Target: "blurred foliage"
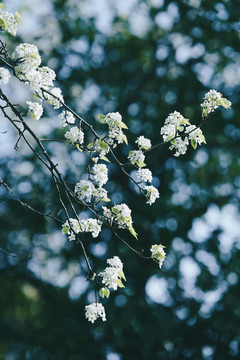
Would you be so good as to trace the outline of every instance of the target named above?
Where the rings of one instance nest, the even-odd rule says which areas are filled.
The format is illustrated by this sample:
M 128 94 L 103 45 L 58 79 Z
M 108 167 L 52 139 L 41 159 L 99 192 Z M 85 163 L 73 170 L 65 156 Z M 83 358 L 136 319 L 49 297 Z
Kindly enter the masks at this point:
M 119 255 L 124 264 L 127 281 L 126 288 L 111 295 L 106 303 L 107 323 L 97 321 L 93 326 L 84 319 L 84 306 L 93 299 L 93 289 L 85 280 L 86 269 L 80 247 L 65 241 L 56 222 L 37 215 L 24 208 L 11 197 L 4 188 L 0 188 L 1 248 L 17 256 L 0 253 L 1 294 L 0 299 L 0 360 L 58 360 L 105 359 L 109 360 L 188 359 L 213 359 L 222 360 L 239 358 L 240 331 L 239 282 L 240 268 L 238 251 L 240 246 L 239 225 L 240 172 L 239 157 L 239 104 L 240 74 L 239 49 L 240 9 L 238 1 L 194 0 L 177 2 L 160 0 L 115 2 L 110 0 L 100 1 L 68 0 L 42 1 L 43 14 L 38 14 L 39 2 L 35 1 L 20 4 L 18 9 L 26 20 L 32 16 L 37 30 L 28 31 L 32 24 L 20 33 L 18 41 L 37 43 L 45 64 L 55 69 L 67 104 L 101 131 L 96 119 L 98 113 L 119 111 L 130 128 L 129 135 L 131 144 L 141 134 L 151 138 L 154 144 L 160 141 L 160 128 L 169 113 L 177 110 L 197 124 L 201 114 L 200 104 L 205 92 L 212 87 L 224 93 L 233 103 L 232 110 L 216 111 L 203 128 L 208 143 L 195 151 L 189 149 L 186 156 L 175 160 L 166 146 L 148 154 L 147 162 L 155 177 L 154 185 L 160 188 L 161 198 L 149 208 L 116 166 L 111 166 L 112 181 L 109 186 L 116 202 L 125 201 L 132 209 L 135 228 L 140 237 L 139 244 L 129 237 L 130 244 L 146 251 L 153 243 L 165 244 L 168 256 L 161 271 L 155 264 L 137 257 L 106 229 L 98 239 L 83 238 L 97 270 L 102 269 L 108 256 Z M 52 210 L 56 213 L 59 208 L 50 178 L 30 153 L 20 145 L 17 153 L 0 151 L 0 173 L 20 199 L 46 213 Z M 84 170 L 85 160 L 80 153 L 59 144 L 50 144 L 47 149 L 61 164 L 61 171 L 70 183 L 78 181 Z M 51 112 L 39 131 L 46 135 L 63 137 L 63 130 L 58 130 L 58 120 Z M 12 133 L 12 148 L 17 140 L 17 134 Z M 1 132 L 8 126 L 3 118 Z M 120 158 L 126 156 L 121 149 L 117 152 Z M 5 134 L 0 134 L 2 144 Z

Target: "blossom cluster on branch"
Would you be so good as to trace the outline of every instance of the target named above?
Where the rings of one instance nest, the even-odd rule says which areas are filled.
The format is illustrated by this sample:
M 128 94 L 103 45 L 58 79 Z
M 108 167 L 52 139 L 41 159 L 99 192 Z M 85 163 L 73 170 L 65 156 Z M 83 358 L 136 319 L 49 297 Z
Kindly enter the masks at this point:
M 146 256 L 130 246 L 128 241 L 118 235 L 118 229 L 128 230 L 131 235 L 139 238 L 133 226 L 132 211 L 126 203 L 106 205 L 112 201 L 105 187 L 111 176 L 108 165 L 112 160 L 119 167 L 123 174 L 129 178 L 137 187 L 139 191 L 145 198 L 147 204 L 152 205 L 160 197 L 159 190 L 151 184 L 153 179 L 152 172 L 146 165 L 147 154 L 161 144 L 170 143 L 169 149 L 175 151 L 174 156 L 178 157 L 186 153 L 189 143 L 195 150 L 198 145 L 206 142 L 201 128 L 210 114 L 220 106 L 228 109 L 231 103 L 215 90 L 210 90 L 205 96 L 202 105 L 202 117 L 199 125 L 192 125 L 189 119 L 184 118 L 179 112 L 175 111 L 167 117 L 160 131 L 164 142 L 152 145 L 151 140 L 141 135 L 134 142 L 135 149 L 131 147 L 126 158 L 126 163 L 121 163 L 114 151 L 117 146 L 128 146 L 127 132 L 128 128 L 119 112 L 112 112 L 105 115 L 101 114 L 97 117 L 103 128 L 101 137 L 96 131 L 93 126 L 83 119 L 65 104 L 61 89 L 53 85 L 57 74 L 47 66 L 41 66 L 41 58 L 37 46 L 30 44 L 24 43 L 17 46 L 13 55 L 9 57 L 8 53 L 3 51 L 0 55 L 0 60 L 3 65 L 0 69 L 0 85 L 8 83 L 11 77 L 10 73 L 32 89 L 33 99 L 26 102 L 28 107 L 24 117 L 1 90 L 0 99 L 7 104 L 1 107 L 1 111 L 17 130 L 20 136 L 34 152 L 43 165 L 47 167 L 51 175 L 58 194 L 58 200 L 65 216 L 62 220 L 62 233 L 67 235 L 70 241 L 75 241 L 81 245 L 88 269 L 87 279 L 95 282 L 95 290 L 102 298 L 109 297 L 111 291 L 123 286 L 122 280 L 126 280 L 123 270 L 123 265 L 118 256 L 108 259 L 106 268 L 97 274 L 93 271 L 85 247 L 83 233 L 90 233 L 93 238 L 98 237 L 104 225 L 110 227 L 116 236 L 138 255 L 148 259 L 151 258 L 158 263 L 160 269 L 166 256 L 163 244 L 153 245 Z M 71 146 L 88 155 L 89 161 L 85 174 L 71 188 L 65 181 L 41 141 L 32 130 L 24 118 L 28 116 L 39 121 L 43 113 L 45 100 L 56 110 L 60 109 L 58 116 L 61 126 L 66 129 L 64 136 L 66 146 Z M 0 28 L 16 36 L 17 27 L 20 17 L 18 13 L 14 15 L 7 12 L 0 3 Z M 85 317 L 92 323 L 99 317 L 106 322 L 104 306 L 98 302 L 96 294 L 96 302 L 85 307 Z M 26 131 L 31 135 L 39 149 L 40 154 L 34 150 L 25 135 Z M 92 213 L 92 217 L 81 219 L 81 207 Z M 13 121 L 6 111 L 8 107 L 13 111 L 19 122 Z M 130 167 L 137 170 L 136 176 L 138 180 L 132 177 L 126 169 Z M 86 143 L 86 132 L 92 136 L 92 142 Z M 1 42 L 3 50 L 7 47 Z

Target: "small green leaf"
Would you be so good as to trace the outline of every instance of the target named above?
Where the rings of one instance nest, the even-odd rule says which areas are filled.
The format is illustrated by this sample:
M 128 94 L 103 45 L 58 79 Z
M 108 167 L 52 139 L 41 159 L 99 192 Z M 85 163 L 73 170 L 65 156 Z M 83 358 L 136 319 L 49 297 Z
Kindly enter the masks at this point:
M 99 145 L 101 148 L 101 149 L 106 150 L 108 150 L 108 144 L 103 141 L 101 141 L 100 140 Z
M 123 141 L 127 144 L 125 145 L 128 145 L 128 141 L 126 136 L 125 133 L 122 137 Z
M 232 104 L 228 99 L 224 98 L 221 98 L 217 100 L 217 105 L 222 106 L 227 109 L 228 109 L 230 108 Z
M 101 201 L 108 202 L 112 201 L 108 198 L 102 198 Z
M 82 152 L 83 151 L 79 144 L 76 145 L 76 146 L 79 151 Z
M 122 278 L 126 281 L 125 275 L 123 271 L 122 270 L 118 272 L 118 277 L 119 275 L 120 279 Z
M 103 156 L 102 159 L 103 160 L 107 162 L 111 162 L 110 161 L 106 156 Z
M 128 129 L 127 125 L 123 122 L 121 124 L 123 129 Z
M 120 288 L 121 288 L 125 287 L 120 279 L 116 279 L 115 281 Z
M 62 234 L 64 234 L 68 233 L 69 230 L 68 227 L 63 227 L 62 230 Z
M 147 165 L 143 162 L 136 161 L 136 165 L 140 168 L 144 167 Z
M 100 123 L 104 123 L 106 121 L 104 121 L 106 117 L 105 115 L 101 114 L 99 114 L 98 117 L 98 119 Z
M 0 6 L 3 10 L 4 9 L 6 8 L 1 2 Z
M 107 288 L 105 288 L 105 295 L 108 299 L 110 295 L 110 290 Z
M 197 141 L 195 139 L 191 139 L 191 145 L 195 150 L 197 147 Z
M 136 235 L 138 235 L 134 229 L 134 228 L 130 226 L 128 229 L 131 234 L 138 240 L 138 236 Z
M 15 18 L 19 25 L 22 21 L 23 22 L 22 18 L 21 17 L 21 16 L 18 11 L 16 12 L 15 13 Z
M 119 210 L 113 207 L 112 210 L 112 211 L 114 214 L 118 214 L 119 212 Z
M 90 149 L 93 147 L 93 143 L 89 143 L 88 146 L 89 150 Z
M 202 142 L 206 144 L 206 140 L 204 135 L 202 134 L 200 134 L 199 137 L 202 141 Z
M 105 297 L 105 290 L 104 292 L 105 288 L 101 288 L 99 291 L 99 295 L 103 298 Z

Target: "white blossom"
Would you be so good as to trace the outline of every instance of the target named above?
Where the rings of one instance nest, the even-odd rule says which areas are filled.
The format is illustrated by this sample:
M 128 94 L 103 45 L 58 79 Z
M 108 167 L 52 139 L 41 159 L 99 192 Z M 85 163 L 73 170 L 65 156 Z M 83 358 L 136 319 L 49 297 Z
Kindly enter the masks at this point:
M 91 202 L 91 200 L 94 195 L 96 190 L 94 185 L 91 181 L 87 180 L 80 180 L 77 184 L 76 182 L 75 191 L 75 192 L 80 200 L 82 200 L 86 199 L 87 202 Z
M 105 184 L 108 180 L 108 170 L 106 165 L 104 164 L 95 164 L 93 168 L 93 172 L 95 180 L 100 187 Z
M 15 50 L 15 55 L 18 60 L 19 58 L 20 64 L 14 68 L 17 74 L 27 74 L 30 70 L 35 69 L 41 64 L 41 58 L 38 51 L 38 48 L 34 45 L 26 43 L 25 43 L 18 45 Z
M 137 172 L 137 177 L 141 179 L 142 181 L 147 182 L 152 182 L 152 172 L 148 169 L 146 168 L 142 169 L 144 168 L 139 168 Z
M 0 67 L 0 84 L 2 83 L 7 84 L 11 76 L 9 71 L 6 69 L 2 67 Z
M 63 234 L 67 233 L 70 241 L 76 239 L 76 234 L 78 234 L 84 232 L 90 232 L 92 236 L 94 238 L 98 236 L 100 231 L 101 231 L 102 222 L 96 219 L 91 218 L 85 219 L 79 221 L 75 219 L 70 218 L 70 226 L 68 219 L 63 225 Z
M 190 125 L 189 121 L 182 116 L 179 112 L 175 111 L 174 113 L 169 114 L 164 123 L 164 126 L 162 127 L 160 132 L 163 137 L 163 141 L 166 142 L 171 140 L 184 130 L 184 125 Z
M 114 256 L 113 258 L 109 259 L 107 259 L 107 263 L 112 267 L 117 268 L 120 272 L 123 268 L 123 264 L 122 262 L 118 256 Z
M 102 115 L 99 116 L 100 122 L 108 124 L 109 128 L 108 137 L 108 144 L 111 145 L 116 146 L 115 141 L 119 144 L 123 143 L 125 141 L 127 144 L 127 139 L 122 130 L 123 128 L 127 130 L 127 126 L 122 121 L 122 117 L 120 113 L 118 112 L 111 112 L 113 113 L 108 113 L 106 116 Z
M 98 274 L 102 279 L 102 283 L 107 287 L 110 289 L 117 290 L 117 286 L 123 287 L 123 285 L 121 281 L 122 277 L 125 281 L 125 276 L 123 272 L 123 265 L 119 257 L 115 256 L 112 258 L 107 260 L 107 264 L 111 266 L 106 267 L 103 271 Z
M 0 25 L 2 28 L 7 30 L 11 35 L 16 36 L 17 29 L 18 23 L 17 16 L 4 10 L 5 7 L 1 4 L 0 9 Z
M 43 113 L 43 109 L 42 105 L 36 102 L 26 101 L 27 105 L 29 106 L 28 115 L 29 115 L 35 120 L 39 120 L 41 117 Z
M 106 267 L 103 271 L 99 273 L 99 276 L 103 278 L 102 281 L 103 284 L 107 287 L 114 290 L 117 290 L 118 285 L 117 282 L 119 277 L 118 274 L 119 270 L 117 268 L 111 267 Z
M 58 117 L 60 120 L 61 126 L 64 127 L 68 125 L 69 124 L 75 124 L 75 118 L 73 114 L 69 111 L 63 110 L 58 116 Z
M 148 204 L 152 205 L 156 200 L 160 196 L 159 193 L 158 189 L 151 185 L 150 186 L 146 186 L 143 188 L 147 191 L 146 196 L 148 200 L 147 203 Z
M 145 155 L 143 154 L 142 150 L 134 150 L 129 152 L 128 158 L 132 164 L 138 164 L 136 165 L 143 164 L 145 159 Z
M 114 215 L 114 221 L 116 221 L 118 225 L 119 228 L 128 228 L 132 226 L 131 209 L 124 203 L 122 204 L 113 206 L 111 210 Z
M 209 92 L 205 94 L 204 98 L 204 102 L 200 105 L 203 109 L 203 115 L 206 116 L 210 113 L 217 109 L 219 105 L 217 103 L 218 100 L 222 98 L 222 94 L 221 93 L 216 91 L 217 90 L 210 90 Z
M 101 231 L 102 222 L 99 220 L 91 218 L 88 219 L 80 221 L 81 228 L 81 232 L 90 232 L 93 238 L 97 237 Z
M 101 187 L 97 188 L 96 187 L 94 191 L 93 194 L 96 199 L 97 200 L 105 198 L 107 198 L 108 194 L 107 190 Z
M 87 320 L 93 323 L 99 317 L 101 317 L 103 321 L 106 321 L 106 317 L 105 310 L 102 304 L 100 303 L 92 303 L 92 304 L 85 306 L 85 316 Z
M 187 137 L 186 136 L 184 140 L 180 139 L 182 138 L 177 138 L 172 141 L 171 143 L 172 145 L 168 148 L 171 150 L 176 150 L 176 153 L 174 155 L 175 157 L 179 157 L 181 155 L 185 154 L 187 150 L 187 146 L 189 145 L 189 142 Z
M 201 145 L 203 141 L 205 143 L 206 143 L 204 135 L 202 133 L 201 129 L 196 127 L 195 125 L 191 125 L 187 127 L 186 128 L 186 133 L 188 133 L 188 138 L 191 142 L 194 148 L 198 147 L 197 146 L 197 144 Z
M 102 206 L 103 214 L 104 217 L 111 221 L 113 219 L 113 215 L 111 210 L 104 206 Z
M 152 245 L 151 249 L 150 250 L 152 253 L 152 258 L 158 261 L 160 269 L 161 267 L 163 262 L 166 256 L 166 254 L 164 250 L 164 246 L 160 244 L 161 245 Z
M 62 106 L 61 102 L 62 104 L 64 101 L 61 90 L 60 88 L 55 87 L 51 89 L 50 88 L 51 95 L 45 92 L 44 91 L 44 96 L 48 101 L 50 105 L 51 105 L 56 109 L 60 108 Z
M 146 150 L 150 149 L 152 145 L 151 146 L 151 142 L 150 139 L 143 137 L 145 136 L 142 136 L 138 137 L 136 141 L 134 142 L 138 144 L 140 150 L 142 149 Z
M 71 145 L 79 144 L 83 144 L 84 140 L 84 134 L 82 130 L 77 127 L 73 127 L 69 130 L 71 131 L 67 131 L 64 136 L 68 140 L 73 144 Z

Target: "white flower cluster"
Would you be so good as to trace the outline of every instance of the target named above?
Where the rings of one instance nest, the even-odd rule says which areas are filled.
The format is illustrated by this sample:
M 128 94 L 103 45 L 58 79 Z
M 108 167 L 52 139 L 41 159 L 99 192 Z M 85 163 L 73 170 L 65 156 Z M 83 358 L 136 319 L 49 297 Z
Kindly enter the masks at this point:
M 139 168 L 137 172 L 137 177 L 141 179 L 141 181 L 148 182 L 152 183 L 152 173 L 149 169 L 145 168 L 146 169 L 140 168 Z
M 204 102 L 200 105 L 203 109 L 203 116 L 207 116 L 210 113 L 217 109 L 219 105 L 218 102 L 222 97 L 222 95 L 221 93 L 216 91 L 217 90 L 210 90 L 209 92 L 205 94 L 204 98 Z
M 38 48 L 34 45 L 23 43 L 16 47 L 15 52 L 15 56 L 19 63 L 20 64 L 15 67 L 15 71 L 19 79 L 23 81 L 28 84 L 33 91 L 37 93 L 40 98 L 48 100 L 49 104 L 53 106 L 55 110 L 62 106 L 63 101 L 64 102 L 60 88 L 52 87 L 54 86 L 53 82 L 56 76 L 55 72 L 51 69 L 45 66 L 40 68 L 41 58 L 38 51 Z M 44 89 L 50 93 L 45 92 L 43 93 L 40 91 Z
M 172 145 L 168 148 L 171 150 L 176 150 L 176 152 L 174 154 L 175 157 L 177 157 L 186 153 L 189 142 L 187 137 L 186 136 L 184 140 L 180 139 L 182 138 L 177 138 L 172 141 L 171 142 Z
M 100 188 L 95 188 L 94 184 L 91 181 L 87 180 L 81 180 L 76 184 L 75 188 L 75 192 L 80 200 L 84 201 L 86 199 L 87 202 L 91 202 L 93 196 L 94 197 L 95 197 L 97 201 L 102 199 L 107 198 L 108 195 L 106 190 L 104 188 L 98 187 Z
M 161 129 L 161 132 L 160 132 L 163 137 L 163 141 L 166 142 L 171 140 L 179 134 L 178 132 L 182 132 L 184 129 L 184 125 L 190 125 L 190 124 L 187 119 L 184 118 L 179 112 L 175 111 L 175 112 L 170 114 L 166 119 L 164 123 L 164 125 Z
M 203 143 L 206 143 L 205 138 L 200 128 L 198 128 L 194 125 L 191 125 L 186 127 L 186 133 L 188 133 L 188 138 L 191 142 L 192 145 L 195 149 L 197 146 L 197 144 L 200 145 Z
M 151 147 L 152 146 L 151 143 L 150 139 L 143 137 L 145 136 L 140 136 L 140 138 L 139 136 L 135 142 L 136 143 L 137 143 L 140 150 L 142 149 L 145 150 L 149 150 Z
M 93 172 L 95 180 L 99 187 L 103 187 L 101 186 L 107 183 L 106 182 L 108 181 L 108 170 L 106 165 L 104 164 L 95 164 L 93 168 Z
M 0 84 L 2 83 L 7 84 L 11 76 L 8 70 L 2 67 L 0 67 Z
M 127 228 L 132 227 L 132 223 L 131 210 L 125 203 L 122 204 L 113 206 L 111 209 L 112 216 L 112 220 L 116 222 L 118 224 L 118 228 Z M 104 207 L 103 208 L 105 211 Z
M 205 138 L 201 130 L 194 125 L 191 125 L 188 120 L 183 117 L 180 113 L 175 111 L 175 112 L 170 114 L 165 121 L 164 125 L 161 129 L 161 133 L 164 142 L 170 141 L 171 143 L 170 150 L 176 150 L 173 156 L 177 157 L 186 153 L 189 143 L 190 139 L 191 144 L 194 149 L 203 142 L 205 143 Z M 187 135 L 184 137 L 183 139 L 183 135 Z
M 97 139 L 94 143 L 90 144 L 90 148 L 91 148 L 95 149 L 93 150 L 99 153 L 99 156 L 94 158 L 94 160 L 96 164 L 99 160 L 99 159 L 103 160 L 105 159 L 106 161 L 105 155 L 110 151 L 110 147 L 109 146 L 105 141 L 101 139 Z
M 144 166 L 145 155 L 143 154 L 142 150 L 133 150 L 129 152 L 128 158 L 133 165 L 135 164 L 140 167 L 143 166 Z
M 34 102 L 26 101 L 27 105 L 29 106 L 28 115 L 29 115 L 35 120 L 39 120 L 41 117 L 43 113 L 43 109 L 42 105 L 36 102 Z
M 87 320 L 93 323 L 99 317 L 101 317 L 103 321 L 106 321 L 106 317 L 105 310 L 102 304 L 100 303 L 92 303 L 92 304 L 85 306 L 85 316 Z
M 70 226 L 68 219 L 63 225 L 62 231 L 65 235 L 67 232 L 69 240 L 71 241 L 76 239 L 76 235 L 83 232 L 90 232 L 94 238 L 98 236 L 100 231 L 101 231 L 102 222 L 96 219 L 90 218 L 85 220 L 81 220 L 79 221 L 75 219 L 70 218 Z
M 147 192 L 145 196 L 146 196 L 148 200 L 147 203 L 148 204 L 152 205 L 156 200 L 160 196 L 159 193 L 158 189 L 153 186 L 145 186 L 144 188 Z
M 123 287 L 123 285 L 121 280 L 123 277 L 125 281 L 125 277 L 123 271 L 123 265 L 119 257 L 115 256 L 111 259 L 108 259 L 107 262 L 110 266 L 106 267 L 103 271 L 98 274 L 102 278 L 102 282 L 105 286 L 106 287 L 110 289 L 117 290 L 117 286 Z
M 8 31 L 11 35 L 16 36 L 17 28 L 18 24 L 20 21 L 20 17 L 18 13 L 17 13 L 14 15 L 4 10 L 5 8 L 6 7 L 2 4 L 0 4 L 0 26 L 4 29 Z
M 161 267 L 163 262 L 166 256 L 166 254 L 164 250 L 164 246 L 160 244 L 161 245 L 152 245 L 151 249 L 150 250 L 152 253 L 152 255 L 151 255 L 153 259 L 155 259 L 159 264 L 160 269 Z
M 63 127 L 67 127 L 65 126 L 69 125 L 75 124 L 75 118 L 73 114 L 69 111 L 63 110 L 58 116 L 58 117 L 60 120 L 61 126 Z
M 79 144 L 83 144 L 84 140 L 84 134 L 82 130 L 77 127 L 73 127 L 69 130 L 71 131 L 67 131 L 64 136 L 68 140 L 73 144 L 71 145 Z
M 122 130 L 123 129 L 127 129 L 127 128 L 126 124 L 122 121 L 122 117 L 120 113 L 118 112 L 111 112 L 113 113 L 109 113 L 105 116 L 106 115 L 99 115 L 99 119 L 101 123 L 107 123 L 109 127 L 108 138 L 108 144 L 111 145 L 116 146 L 116 142 L 119 144 L 125 142 L 127 143 L 127 139 Z

